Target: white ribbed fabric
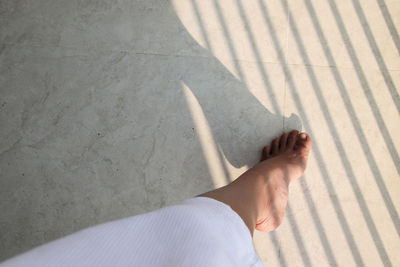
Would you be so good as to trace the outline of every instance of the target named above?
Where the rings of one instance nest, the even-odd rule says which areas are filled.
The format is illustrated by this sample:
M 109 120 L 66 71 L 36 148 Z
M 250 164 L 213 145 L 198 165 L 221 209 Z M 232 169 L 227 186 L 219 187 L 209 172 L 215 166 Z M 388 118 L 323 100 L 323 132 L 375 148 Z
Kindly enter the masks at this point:
M 41 246 L 1 263 L 0 267 L 23 266 L 35 267 L 56 266 L 83 266 L 87 267 L 92 266 L 192 266 L 241 266 L 264 266 L 254 249 L 250 233 L 243 221 L 228 205 L 210 198 L 202 197 L 196 197 L 184 201 L 180 204 L 163 208 L 152 212 L 107 223 L 89 228 Z

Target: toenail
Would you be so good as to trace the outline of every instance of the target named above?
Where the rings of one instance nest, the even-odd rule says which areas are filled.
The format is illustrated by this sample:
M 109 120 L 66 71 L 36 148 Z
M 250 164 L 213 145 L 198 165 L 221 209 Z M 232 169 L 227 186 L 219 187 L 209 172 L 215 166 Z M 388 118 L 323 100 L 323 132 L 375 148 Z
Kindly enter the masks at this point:
M 307 137 L 305 133 L 301 133 L 300 135 L 300 139 L 305 140 L 306 140 Z

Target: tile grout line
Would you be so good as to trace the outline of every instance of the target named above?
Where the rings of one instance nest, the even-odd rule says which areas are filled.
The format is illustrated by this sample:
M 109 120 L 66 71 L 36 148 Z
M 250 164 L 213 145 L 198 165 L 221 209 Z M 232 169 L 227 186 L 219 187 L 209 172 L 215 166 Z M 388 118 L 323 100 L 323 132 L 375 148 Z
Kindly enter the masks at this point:
M 116 52 L 132 54 L 139 55 L 162 56 L 190 58 L 199 58 L 208 59 L 213 57 L 197 55 L 189 55 L 169 54 L 165 53 L 145 52 L 136 52 L 130 49 L 99 49 L 83 48 L 63 46 L 43 45 L 22 45 L 14 43 L 1 43 L 0 41 L 0 45 L 12 46 L 17 49 L 26 47 L 39 48 L 46 48 L 46 47 L 63 49 L 76 50 L 85 50 L 105 52 Z M 298 66 L 316 68 L 331 68 L 343 70 L 360 70 L 360 68 L 341 66 L 323 65 L 299 63 L 287 63 L 287 58 L 285 53 L 285 62 L 284 66 Z M 222 60 L 234 61 L 252 63 L 260 62 L 262 63 L 276 65 L 281 65 L 281 62 L 263 61 L 253 60 L 237 59 L 233 59 L 223 58 Z M 392 69 L 388 68 L 386 71 L 393 72 L 399 72 L 400 69 Z M 372 70 L 379 71 L 379 68 L 367 68 L 367 70 Z M 288 40 L 287 41 L 287 47 L 289 47 Z M 211 54 L 219 60 L 214 54 Z
M 284 53 L 284 64 L 283 68 L 285 68 L 288 66 L 287 61 L 287 59 L 289 51 L 289 29 L 290 25 L 289 23 L 290 17 L 289 8 L 287 7 L 286 13 L 287 17 L 286 22 L 286 45 Z M 283 103 L 282 112 L 283 119 L 282 132 L 286 131 L 285 130 L 286 124 L 285 126 L 285 121 L 287 97 L 287 78 L 285 74 L 284 73 L 284 88 Z M 284 72 L 285 73 L 285 69 Z

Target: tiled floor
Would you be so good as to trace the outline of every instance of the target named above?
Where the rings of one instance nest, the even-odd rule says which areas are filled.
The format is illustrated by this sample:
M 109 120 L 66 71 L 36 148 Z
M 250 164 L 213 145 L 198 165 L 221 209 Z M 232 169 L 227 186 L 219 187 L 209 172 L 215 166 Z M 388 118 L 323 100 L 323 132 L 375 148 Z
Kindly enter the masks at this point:
M 0 261 L 43 243 L 95 224 L 156 209 L 225 184 L 257 162 L 261 147 L 285 130 L 301 129 L 311 133 L 313 148 L 307 172 L 302 179 L 291 186 L 290 203 L 284 223 L 274 233 L 257 233 L 255 239 L 256 249 L 267 266 L 400 266 L 400 108 L 400 0 L 324 0 L 179 0 L 171 1 L 151 0 L 141 1 L 42 0 L 38 1 L 0 1 Z

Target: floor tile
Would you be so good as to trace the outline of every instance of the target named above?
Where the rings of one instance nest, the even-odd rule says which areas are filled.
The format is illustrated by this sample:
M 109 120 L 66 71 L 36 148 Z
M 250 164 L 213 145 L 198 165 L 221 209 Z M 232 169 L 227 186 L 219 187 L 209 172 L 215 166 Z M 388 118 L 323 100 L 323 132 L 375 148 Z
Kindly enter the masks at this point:
M 303 178 L 291 185 L 290 201 L 283 224 L 273 233 L 255 233 L 255 246 L 266 266 L 364 266 L 399 265 L 400 203 L 399 191 L 400 161 L 399 91 L 400 83 L 400 2 L 393 0 L 314 1 L 206 0 L 162 1 L 158 0 L 68 1 L 41 1 L 3 1 L 0 5 L 0 207 L 1 260 L 43 243 L 98 223 L 146 212 L 180 201 L 228 183 L 258 161 L 261 148 L 284 130 L 302 129 L 310 133 L 313 143 L 308 169 Z
M 334 66 L 350 68 L 356 68 L 365 67 L 379 69 L 383 71 L 389 70 L 400 69 L 400 46 L 398 34 L 399 30 L 398 24 L 400 11 L 400 5 L 398 1 L 379 1 L 373 0 L 361 1 L 357 0 L 347 1 L 320 1 L 307 0 L 303 1 L 288 1 L 290 24 L 288 63 L 320 66 Z M 387 10 L 387 13 L 382 13 L 382 10 Z M 383 14 L 388 14 L 384 18 Z
M 277 62 L 277 52 L 284 53 L 287 34 L 287 23 L 286 11 L 280 7 L 279 2 L 274 0 L 269 2 L 233 0 L 227 1 L 208 0 L 204 1 L 193 1 L 189 0 L 172 2 L 164 1 L 102 1 L 94 3 L 90 1 L 72 1 L 66 2 L 52 1 L 48 3 L 38 2 L 16 2 L 5 8 L 2 16 L 0 29 L 0 43 L 25 45 L 46 46 L 55 46 L 84 49 L 131 50 L 144 53 L 171 55 L 198 55 L 206 57 L 216 56 L 220 59 L 237 59 L 255 61 Z
M 356 71 L 322 67 L 311 67 L 293 66 L 288 69 L 290 76 L 287 83 L 287 110 L 299 115 L 305 130 L 310 133 L 313 143 L 313 147 L 309 166 L 304 180 L 294 185 L 291 202 L 294 212 L 292 217 L 297 217 L 298 232 L 304 237 L 298 246 L 304 245 L 304 250 L 311 262 L 315 260 L 313 247 L 320 245 L 323 249 L 319 253 L 325 256 L 325 261 L 315 263 L 321 264 L 344 263 L 351 265 L 363 264 L 367 265 L 398 264 L 399 259 L 394 252 L 400 247 L 397 237 L 399 230 L 399 206 L 400 200 L 396 192 L 400 185 L 398 180 L 399 174 L 397 169 L 399 141 L 395 139 L 399 129 L 398 117 L 392 117 L 397 112 L 388 91 L 374 89 L 370 92 L 366 92 L 366 85 L 360 83 Z M 366 73 L 370 84 L 381 84 L 384 79 L 377 70 Z M 297 211 L 306 205 L 309 215 L 304 217 Z M 371 102 L 376 102 L 379 108 L 375 111 L 371 106 Z M 317 238 L 310 237 L 309 231 L 314 231 Z M 289 228 L 294 228 L 293 223 L 288 219 Z M 290 234 L 279 230 L 278 233 L 285 236 Z M 389 136 L 385 136 L 384 126 Z M 376 120 L 379 115 L 382 120 Z
M 279 1 L 263 1 L 253 0 L 249 1 L 237 0 L 220 1 L 214 0 L 200 1 L 196 0 L 194 1 L 174 1 L 174 7 L 178 16 L 187 30 L 198 43 L 220 59 L 238 59 L 255 61 L 278 62 L 279 54 L 284 54 L 286 50 L 287 28 L 287 14 L 286 9 L 281 7 Z

